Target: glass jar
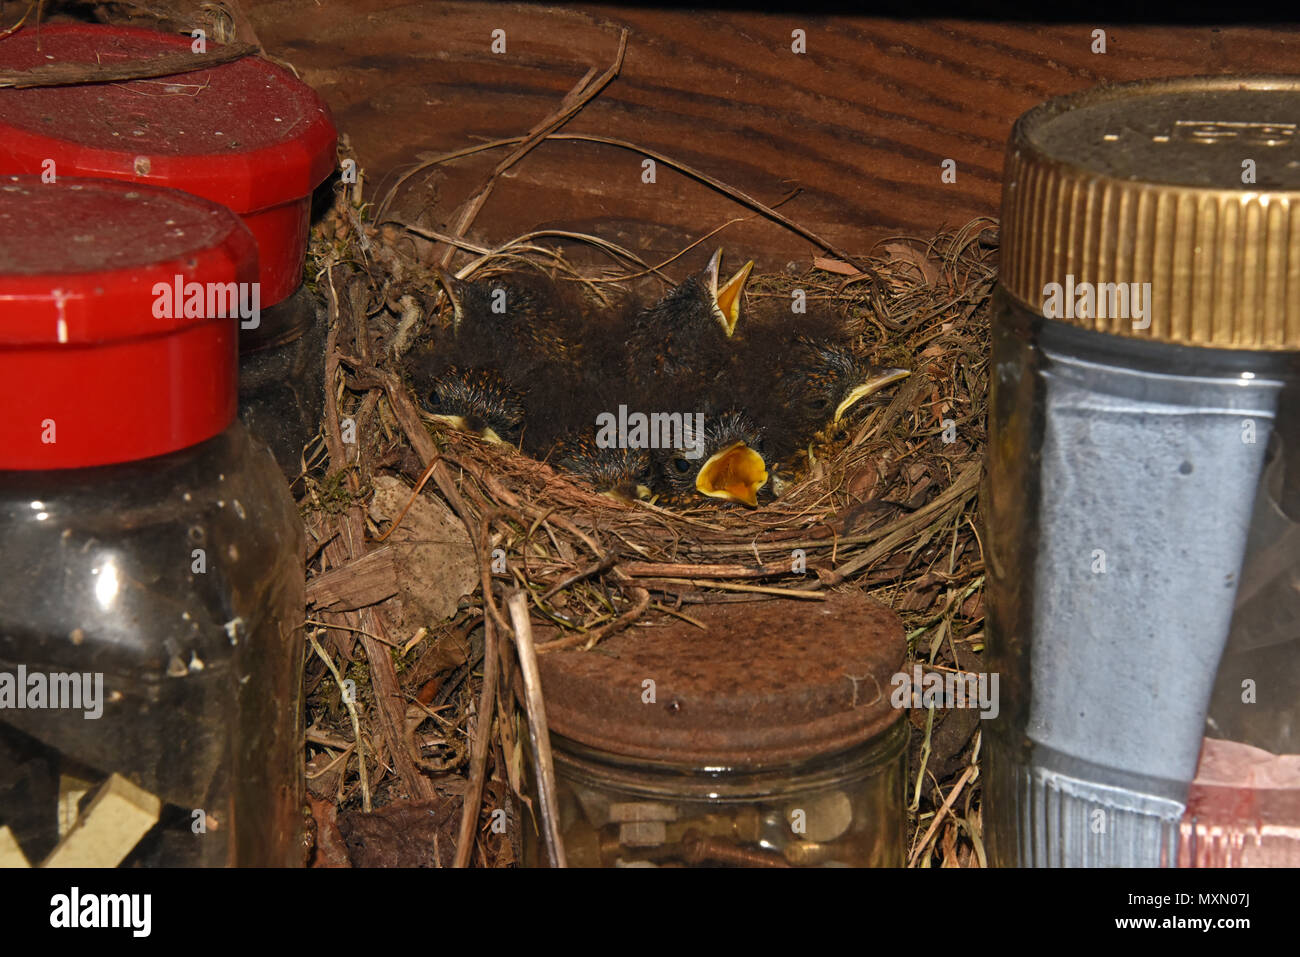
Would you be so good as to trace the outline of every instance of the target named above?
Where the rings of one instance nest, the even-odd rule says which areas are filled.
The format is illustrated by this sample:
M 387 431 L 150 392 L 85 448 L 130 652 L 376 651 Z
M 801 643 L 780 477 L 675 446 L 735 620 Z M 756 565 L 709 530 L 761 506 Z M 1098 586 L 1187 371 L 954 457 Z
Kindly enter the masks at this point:
M 33 177 L 0 178 L 0 376 L 15 392 L 0 428 L 0 816 L 29 862 L 105 861 L 106 846 L 122 834 L 88 819 L 75 854 L 70 857 L 68 827 L 118 775 L 134 789 L 134 811 L 150 816 L 116 857 L 131 865 L 292 865 L 301 863 L 303 534 L 296 510 L 270 455 L 236 419 L 237 318 L 160 313 L 177 277 L 183 286 L 256 281 L 256 245 L 238 218 L 221 206 L 175 191 L 96 179 L 45 185 Z
M 646 761 L 628 761 L 553 735 L 561 835 L 570 867 L 656 866 L 833 867 L 899 867 L 905 860 L 904 812 L 906 722 L 898 721 L 866 745 L 810 761 L 756 772 L 742 768 L 689 767 Z M 533 865 L 549 863 L 535 836 L 530 841 Z
M 1292 78 L 1193 77 L 1105 87 L 1051 101 L 1020 118 L 1009 143 L 1003 204 L 1002 265 L 994 304 L 988 469 L 984 492 L 989 583 L 989 655 L 1003 686 L 1003 712 L 990 728 L 984 811 L 992 862 L 1001 865 L 1154 866 L 1176 864 L 1181 822 L 1198 761 L 1215 676 L 1236 611 L 1248 540 L 1275 421 L 1298 377 L 1300 233 L 1289 225 L 1300 213 L 1300 153 L 1283 120 L 1300 107 L 1300 84 Z M 1257 547 L 1275 533 L 1252 536 L 1251 553 L 1276 570 L 1280 558 Z
M 336 166 L 336 132 L 326 103 L 293 73 L 260 57 L 248 56 L 195 73 L 108 83 L 0 89 L 0 174 L 34 174 L 57 180 L 72 177 L 109 177 L 174 188 L 220 203 L 240 215 L 259 247 L 256 298 L 240 304 L 240 415 L 256 437 L 270 446 L 290 483 L 299 476 L 301 450 L 319 428 L 323 400 L 325 324 L 303 282 L 312 194 Z M 18 71 L 61 64 L 121 63 L 191 53 L 193 39 L 135 27 L 59 22 L 20 29 L 0 38 L 0 69 Z
M 835 594 L 823 602 L 766 602 L 747 608 L 728 603 L 691 612 L 706 630 L 682 621 L 612 637 L 591 652 L 563 651 L 541 655 L 540 663 L 555 763 L 559 825 L 568 866 L 730 866 L 775 867 L 902 866 L 905 859 L 904 781 L 908 732 L 902 709 L 890 704 L 890 682 L 902 665 L 905 648 L 900 621 L 890 610 L 857 594 Z M 534 867 L 550 863 L 536 831 L 525 823 L 525 860 Z
M 239 416 L 253 434 L 267 444 L 296 498 L 304 487 L 297 482 L 303 470 L 303 447 L 319 430 L 324 408 L 324 371 L 328 322 L 322 304 L 304 284 L 288 298 L 263 312 L 260 335 L 245 333 L 240 336 Z

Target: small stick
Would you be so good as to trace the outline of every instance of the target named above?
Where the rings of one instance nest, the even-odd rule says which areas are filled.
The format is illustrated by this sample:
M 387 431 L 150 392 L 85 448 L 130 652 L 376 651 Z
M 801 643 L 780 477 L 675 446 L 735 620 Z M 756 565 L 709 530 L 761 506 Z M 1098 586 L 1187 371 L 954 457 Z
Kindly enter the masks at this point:
M 524 138 L 495 168 L 477 192 L 465 205 L 452 232 L 456 236 L 464 236 L 489 196 L 500 176 L 550 134 L 565 124 L 618 75 L 622 67 L 627 45 L 628 32 L 625 28 L 621 33 L 617 52 L 613 63 L 603 74 L 593 80 L 594 67 L 566 95 L 559 108 L 536 125 Z M 455 252 L 455 246 L 449 246 L 440 261 L 444 268 L 448 267 Z
M 314 634 L 308 633 L 307 637 L 314 651 L 322 660 L 330 671 L 338 686 L 345 706 L 348 711 L 354 731 L 355 744 L 358 758 L 364 811 L 370 813 L 372 808 L 359 719 L 354 702 L 336 665 L 317 642 Z
M 627 627 L 639 618 L 650 604 L 650 593 L 641 587 L 632 587 L 628 590 L 636 600 L 634 607 L 611 623 L 588 632 L 581 632 L 548 642 L 536 647 L 538 654 L 570 648 L 583 644 L 586 651 L 605 638 Z
M 474 738 L 471 743 L 470 772 L 465 794 L 453 867 L 463 868 L 468 866 L 476 836 L 476 825 L 480 813 L 486 776 L 486 766 L 496 708 L 496 687 L 498 670 L 496 625 L 489 615 L 484 620 L 484 632 L 483 683 L 479 700 Z
M 874 276 L 875 271 L 837 248 L 827 240 L 747 193 L 697 169 L 661 153 L 624 140 L 596 135 L 573 133 L 551 133 L 545 138 L 555 140 L 574 140 L 604 144 L 635 152 L 668 166 L 757 212 L 793 232 L 860 270 L 864 274 Z
M 601 574 L 609 570 L 617 558 L 613 553 L 609 553 L 600 560 L 567 576 L 540 596 L 539 601 L 546 601 L 562 590 L 593 575 Z
M 538 782 L 540 815 L 542 819 L 544 842 L 553 867 L 568 867 L 559 828 L 555 773 L 535 648 L 532 635 L 526 593 L 517 590 L 507 601 L 507 606 L 514 629 L 514 637 L 525 689 L 527 718 L 533 746 Z
M 34 9 L 38 8 L 37 0 L 33 0 L 28 5 L 26 10 L 21 18 L 12 27 L 0 31 L 0 39 L 3 39 L 11 35 L 21 28 Z M 40 13 L 38 9 L 37 26 L 39 32 L 39 25 Z M 43 5 L 44 0 L 40 0 L 41 4 Z
M 795 589 L 786 589 L 768 586 L 747 585 L 736 583 L 695 579 L 665 577 L 659 578 L 645 579 L 646 584 L 658 583 L 695 586 L 701 588 L 716 588 L 721 590 L 767 594 L 787 598 L 821 601 L 826 600 L 826 595 L 818 591 Z M 820 583 L 816 583 L 813 587 L 820 587 Z
M 949 811 L 966 784 L 978 771 L 978 766 L 973 764 L 968 766 L 953 788 L 935 816 L 920 842 L 913 851 L 908 862 L 909 867 L 914 866 L 920 855 L 929 842 L 944 817 Z
M 0 71 L 0 88 L 28 88 L 94 84 L 178 75 L 218 66 L 258 53 L 258 48 L 251 44 L 238 44 L 202 54 L 184 53 L 108 65 L 100 64 L 53 63 L 21 71 Z
M 630 577 L 650 577 L 657 578 L 668 576 L 699 578 L 756 578 L 793 575 L 789 563 L 760 566 L 750 566 L 734 564 L 701 564 L 634 562 L 625 562 L 620 564 L 620 570 Z

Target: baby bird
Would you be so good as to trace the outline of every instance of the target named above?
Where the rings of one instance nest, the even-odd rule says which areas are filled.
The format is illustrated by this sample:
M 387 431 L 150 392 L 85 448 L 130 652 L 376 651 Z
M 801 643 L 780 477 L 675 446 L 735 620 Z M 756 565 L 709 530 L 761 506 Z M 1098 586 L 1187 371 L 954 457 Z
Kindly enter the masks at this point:
M 754 265 L 751 260 L 719 288 L 719 274 L 722 252 L 719 248 L 702 271 L 689 277 L 648 308 L 637 309 L 631 318 L 629 334 L 629 377 L 636 382 L 689 382 L 705 385 L 711 380 L 724 359 L 727 342 L 734 334 L 739 317 L 742 291 Z
M 537 273 L 514 272 L 465 281 L 439 269 L 439 276 L 453 305 L 450 332 L 457 340 L 476 343 L 500 362 L 554 362 L 570 364 L 580 361 L 581 306 L 557 283 Z
M 524 421 L 524 413 L 520 394 L 508 385 L 497 372 L 489 369 L 462 369 L 452 366 L 436 376 L 419 397 L 434 419 L 459 430 L 472 432 L 489 441 L 517 444 Z
M 605 448 L 596 445 L 593 432 L 571 440 L 565 440 L 557 445 L 553 457 L 556 466 L 591 484 L 595 491 L 623 501 L 651 498 L 653 476 L 653 464 L 649 450 L 617 447 Z
M 661 451 L 657 456 L 658 478 L 668 500 L 678 502 L 688 501 L 694 494 L 757 507 L 757 495 L 769 478 L 764 453 L 764 433 L 746 413 L 738 410 L 729 410 L 718 415 L 705 415 L 703 435 L 694 437 L 691 447 Z
M 403 359 L 411 379 L 426 408 L 446 422 L 486 436 L 488 432 L 541 458 L 564 429 L 558 422 L 582 372 L 584 308 L 579 299 L 539 273 L 517 272 L 466 281 L 438 271 L 452 306 L 450 320 L 443 324 L 431 323 L 419 341 Z
M 749 325 L 725 374 L 744 408 L 766 427 L 769 451 L 776 462 L 783 462 L 805 447 L 824 427 L 839 422 L 856 403 L 909 375 L 908 369 L 876 367 L 850 349 L 841 317 L 825 311 L 796 316 L 780 309 L 761 311 Z
M 781 398 L 787 414 L 781 420 L 784 434 L 778 440 L 778 444 L 801 446 L 828 425 L 838 424 L 849 410 L 860 401 L 910 375 L 907 369 L 877 367 L 856 355 L 845 345 L 830 341 L 799 337 L 790 349 L 791 360 L 780 376 L 774 393 Z M 779 454 L 790 454 L 783 447 Z

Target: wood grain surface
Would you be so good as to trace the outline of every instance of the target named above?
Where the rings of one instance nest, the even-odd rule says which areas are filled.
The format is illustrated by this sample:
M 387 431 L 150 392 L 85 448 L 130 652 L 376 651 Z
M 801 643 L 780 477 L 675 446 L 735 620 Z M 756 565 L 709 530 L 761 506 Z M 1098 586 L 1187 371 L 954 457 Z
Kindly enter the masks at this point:
M 1300 34 L 1295 27 L 1188 26 L 874 19 L 861 17 L 582 6 L 381 0 L 244 0 L 265 48 L 292 63 L 326 98 L 366 170 L 369 192 L 375 195 L 424 156 L 523 133 L 548 114 L 588 69 L 604 70 L 613 59 L 622 27 L 630 32 L 623 72 L 564 129 L 633 141 L 698 168 L 770 204 L 797 190 L 781 211 L 845 249 L 862 253 L 883 236 L 927 233 L 998 212 L 1003 145 L 1015 117 L 1045 98 L 1103 82 L 1194 73 L 1300 72 Z M 718 241 L 772 270 L 816 252 L 811 244 L 662 165 L 653 184 L 642 182 L 642 155 L 598 144 L 544 142 L 504 176 L 469 232 L 488 245 L 540 225 L 593 232 L 644 251 L 648 257 L 665 256 L 734 218 L 749 217 L 719 234 Z M 435 188 L 410 191 L 399 214 L 444 226 L 503 154 L 495 150 L 458 161 L 416 179 Z M 1095 28 L 1106 30 L 1106 54 L 1091 52 Z M 939 178 L 944 159 L 956 160 L 956 183 Z M 807 53 L 791 52 L 794 30 L 806 31 Z M 506 53 L 492 53 L 492 33 L 505 30 Z

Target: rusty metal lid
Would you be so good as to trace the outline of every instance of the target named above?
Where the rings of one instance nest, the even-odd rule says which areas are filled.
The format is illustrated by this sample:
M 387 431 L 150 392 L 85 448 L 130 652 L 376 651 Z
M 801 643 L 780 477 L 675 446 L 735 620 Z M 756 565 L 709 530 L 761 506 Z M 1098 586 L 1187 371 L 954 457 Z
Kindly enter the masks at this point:
M 1119 336 L 1222 349 L 1289 350 L 1300 348 L 1300 134 L 1300 76 L 1205 76 L 1162 79 L 1098 87 L 1051 100 L 1026 113 L 1016 122 L 1008 146 L 1004 175 L 1000 279 L 1005 289 L 1036 312 L 1084 328 Z
M 633 629 L 608 639 L 591 651 L 563 651 L 540 655 L 539 662 L 550 730 L 584 745 L 623 756 L 700 767 L 756 768 L 795 762 L 849 748 L 875 737 L 902 716 L 890 703 L 890 678 L 902 668 L 906 648 L 901 621 L 890 609 L 857 593 L 830 594 L 825 601 L 786 600 L 711 605 L 689 611 L 705 630 L 675 618 L 665 624 Z

